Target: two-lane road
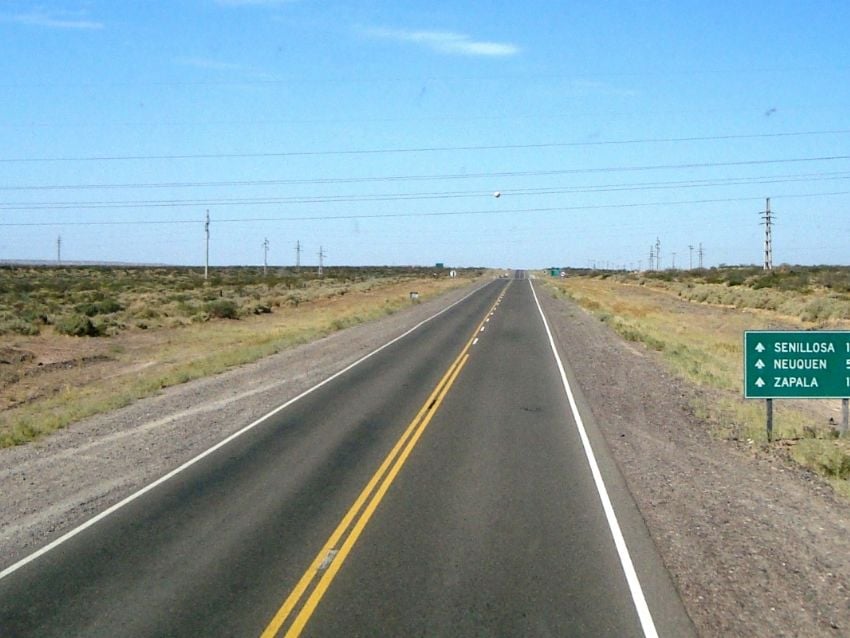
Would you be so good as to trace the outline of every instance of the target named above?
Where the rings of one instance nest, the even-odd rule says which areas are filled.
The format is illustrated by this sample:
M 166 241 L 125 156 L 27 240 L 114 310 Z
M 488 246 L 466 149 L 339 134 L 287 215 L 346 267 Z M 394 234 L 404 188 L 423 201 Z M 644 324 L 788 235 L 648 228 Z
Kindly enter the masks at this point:
M 241 636 L 302 634 L 313 636 L 624 636 L 688 634 L 690 625 L 660 562 L 633 512 L 616 518 L 624 490 L 616 485 L 612 506 L 603 479 L 610 466 L 603 449 L 591 450 L 583 428 L 592 426 L 592 415 L 574 418 L 581 399 L 571 403 L 530 281 L 496 280 L 296 401 L 252 425 L 240 435 L 35 559 L 0 573 L 0 636 Z

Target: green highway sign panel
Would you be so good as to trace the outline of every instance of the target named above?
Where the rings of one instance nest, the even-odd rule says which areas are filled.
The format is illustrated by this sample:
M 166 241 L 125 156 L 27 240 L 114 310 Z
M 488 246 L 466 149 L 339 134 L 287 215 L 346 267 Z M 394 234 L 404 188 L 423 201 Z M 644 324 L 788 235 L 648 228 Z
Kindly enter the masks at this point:
M 744 398 L 850 398 L 850 331 L 745 331 L 744 336 Z

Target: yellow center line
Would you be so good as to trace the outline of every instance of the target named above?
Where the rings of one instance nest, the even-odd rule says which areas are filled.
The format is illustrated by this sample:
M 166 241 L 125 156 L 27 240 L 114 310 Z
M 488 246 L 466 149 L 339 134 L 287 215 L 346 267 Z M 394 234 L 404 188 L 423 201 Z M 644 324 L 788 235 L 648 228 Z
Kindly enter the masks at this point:
M 299 636 L 307 622 L 359 537 L 377 507 L 404 464 L 469 357 L 468 353 L 483 324 L 482 320 L 458 356 L 449 367 L 416 415 L 326 542 L 263 632 L 260 638 L 271 638 L 277 635 L 319 574 L 321 578 L 286 633 L 286 638 Z M 359 512 L 360 516 L 352 528 L 352 524 Z M 341 539 L 350 531 L 340 547 Z M 331 553 L 338 547 L 337 554 Z M 487 312 L 492 312 L 496 304 Z
M 293 623 L 285 634 L 286 638 L 294 638 L 300 635 L 304 627 L 328 588 L 382 499 L 404 464 L 444 398 L 459 373 L 469 358 L 469 354 L 464 354 L 463 358 L 443 390 L 434 406 L 408 443 L 404 450 L 362 514 L 331 564 L 325 572 Z

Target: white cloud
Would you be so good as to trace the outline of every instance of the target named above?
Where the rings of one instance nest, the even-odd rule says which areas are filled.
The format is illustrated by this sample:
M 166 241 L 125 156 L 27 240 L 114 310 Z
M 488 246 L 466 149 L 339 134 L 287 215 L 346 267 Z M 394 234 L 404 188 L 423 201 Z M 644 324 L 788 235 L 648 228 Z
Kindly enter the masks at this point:
M 521 50 L 519 46 L 509 43 L 474 40 L 468 35 L 459 33 L 443 31 L 420 31 L 374 28 L 365 30 L 366 35 L 376 38 L 387 39 L 419 45 L 440 53 L 457 55 L 503 57 L 517 55 Z
M 10 15 L 0 17 L 0 20 L 33 26 L 56 29 L 83 30 L 97 30 L 105 28 L 103 23 L 82 18 L 66 13 L 50 13 L 35 11 L 31 13 Z

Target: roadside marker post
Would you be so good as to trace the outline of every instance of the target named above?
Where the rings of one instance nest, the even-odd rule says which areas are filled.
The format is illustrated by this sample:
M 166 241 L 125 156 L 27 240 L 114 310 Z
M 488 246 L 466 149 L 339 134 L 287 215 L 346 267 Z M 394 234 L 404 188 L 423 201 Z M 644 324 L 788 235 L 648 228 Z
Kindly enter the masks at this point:
M 766 428 L 768 442 L 773 440 L 773 399 L 811 399 L 840 398 L 842 402 L 842 418 L 839 433 L 844 436 L 848 430 L 848 408 L 850 393 L 850 331 L 744 331 L 744 399 L 763 398 L 766 402 Z
M 769 398 L 765 400 L 766 408 L 766 427 L 767 441 L 770 443 L 773 439 L 773 398 Z

